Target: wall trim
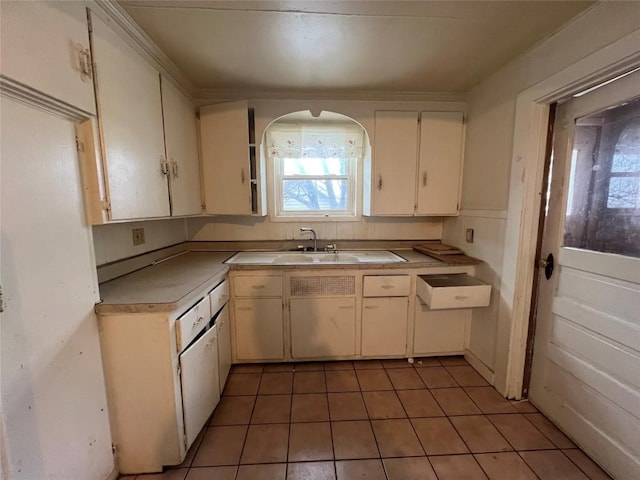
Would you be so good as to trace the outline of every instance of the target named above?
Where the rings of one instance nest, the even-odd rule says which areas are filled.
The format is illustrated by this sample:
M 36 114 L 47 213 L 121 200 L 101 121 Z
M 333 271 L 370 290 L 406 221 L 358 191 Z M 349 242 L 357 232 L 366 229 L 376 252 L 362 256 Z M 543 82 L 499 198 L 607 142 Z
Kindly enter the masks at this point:
M 476 210 L 472 209 L 462 209 L 460 212 L 460 217 L 472 217 L 483 218 L 506 219 L 508 210 L 484 210 L 480 209 Z
M 64 102 L 30 87 L 22 83 L 0 74 L 0 94 L 13 99 L 29 106 L 55 115 L 75 123 L 81 123 L 94 116 L 92 113 L 80 109 L 68 103 Z
M 493 386 L 495 377 L 493 370 L 492 370 L 469 349 L 465 349 L 464 357 L 471 366 L 488 382 Z

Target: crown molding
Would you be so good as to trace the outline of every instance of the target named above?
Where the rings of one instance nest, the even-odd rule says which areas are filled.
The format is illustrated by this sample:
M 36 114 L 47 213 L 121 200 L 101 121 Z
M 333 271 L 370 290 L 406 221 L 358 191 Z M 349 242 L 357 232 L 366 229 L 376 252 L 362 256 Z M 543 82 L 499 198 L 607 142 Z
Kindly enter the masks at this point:
M 292 89 L 288 90 L 280 89 L 200 89 L 193 92 L 193 96 L 201 106 L 214 100 L 244 100 L 248 99 L 257 100 L 335 100 L 368 101 L 408 101 L 415 102 L 419 101 L 438 102 L 466 102 L 469 94 L 461 92 L 425 92 L 403 91 L 392 92 L 388 91 L 368 90 L 340 91 Z
M 188 95 L 195 101 L 193 94 L 195 86 L 174 63 L 146 33 L 142 29 L 128 13 L 115 0 L 92 0 L 93 10 L 98 10 L 98 13 L 102 13 L 117 25 L 128 35 L 130 40 L 141 50 L 161 73 L 171 79 Z

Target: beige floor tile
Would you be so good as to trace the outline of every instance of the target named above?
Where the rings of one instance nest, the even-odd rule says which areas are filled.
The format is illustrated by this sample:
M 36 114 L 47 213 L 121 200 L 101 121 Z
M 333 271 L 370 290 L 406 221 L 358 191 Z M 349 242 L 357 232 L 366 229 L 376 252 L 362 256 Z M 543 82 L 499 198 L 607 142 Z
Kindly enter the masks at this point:
M 291 407 L 291 395 L 258 395 L 256 399 L 255 405 L 251 419 L 252 424 L 287 423 L 290 421 Z
M 223 466 L 219 467 L 207 467 L 191 468 L 189 471 L 185 480 L 235 480 L 238 467 L 236 466 Z
M 494 388 L 490 386 L 485 387 L 465 387 L 464 390 L 467 394 L 481 410 L 484 414 L 515 413 L 519 413 L 512 404 L 498 393 Z
M 247 425 L 242 426 L 220 426 L 208 428 L 206 433 L 193 461 L 192 466 L 212 466 L 233 465 L 238 464 L 242 450 L 247 430 Z
M 291 424 L 290 431 L 290 435 L 288 461 L 292 462 L 303 461 L 333 460 L 333 453 L 330 422 L 322 422 L 320 423 L 301 423 Z
M 467 361 L 465 360 L 463 356 L 441 356 L 443 357 L 438 357 L 439 360 L 442 365 L 451 366 L 467 366 L 469 365 Z
M 167 467 L 169 468 L 183 468 L 190 467 L 197 452 L 205 435 L 208 430 L 207 428 L 203 428 L 199 433 L 191 446 L 188 451 L 183 461 L 180 465 L 172 466 Z
M 240 463 L 245 464 L 268 463 L 286 462 L 287 457 L 289 430 L 289 425 L 283 424 L 274 424 L 270 425 L 250 425 L 247 436 Z
M 262 465 L 241 465 L 238 470 L 236 480 L 285 480 L 287 466 L 284 462 L 280 464 Z
M 252 413 L 255 401 L 255 396 L 228 396 L 222 397 L 214 412 L 210 422 L 210 426 L 229 425 L 241 425 L 249 423 Z
M 355 370 L 366 369 L 379 369 L 383 368 L 382 362 L 379 360 L 371 359 L 373 360 L 357 360 L 353 362 Z
M 294 394 L 292 398 L 291 422 L 310 422 L 329 421 L 329 415 L 327 395 L 324 393 L 319 393 L 317 394 Z
M 360 370 L 356 369 L 356 372 L 361 391 L 363 391 L 393 390 L 393 387 L 384 369 L 378 369 Z
M 256 395 L 258 390 L 262 374 L 250 373 L 242 373 L 237 374 L 233 373 L 228 378 L 223 394 L 227 396 L 232 395 Z
M 429 459 L 437 475 L 439 480 L 486 480 L 487 478 L 478 464 L 471 455 L 457 455 L 453 456 L 442 456 L 430 457 Z
M 427 386 L 429 389 L 458 387 L 458 385 L 452 376 L 447 371 L 444 367 L 425 367 L 415 369 L 418 374 Z
M 336 461 L 337 480 L 358 480 L 362 479 L 371 480 L 386 480 L 385 474 L 381 460 L 356 460 Z
M 541 480 L 555 480 L 559 479 L 566 480 L 589 480 L 587 476 L 567 457 L 560 450 L 551 450 L 547 451 L 534 451 L 520 452 L 521 456 Z
M 499 452 L 511 451 L 512 449 L 510 445 L 486 417 L 480 415 L 478 416 L 463 416 L 451 417 L 450 420 L 472 453 Z
M 435 366 L 440 366 L 442 365 L 438 357 L 423 357 L 419 358 L 416 358 L 413 365 L 416 368 Z
M 401 390 L 396 392 L 406 412 L 409 417 L 429 417 L 444 416 L 444 413 L 435 400 L 432 394 L 428 390 L 422 389 L 424 390 Z
M 368 419 L 368 416 L 361 393 L 357 392 L 344 392 L 342 393 L 329 393 L 328 397 L 330 417 L 332 421 L 349 420 L 355 420 Z
M 403 368 L 410 368 L 413 366 L 409 363 L 408 363 L 407 359 L 388 359 L 386 360 L 382 360 L 383 367 L 388 369 Z
M 295 364 L 292 362 L 287 363 L 280 363 L 268 364 L 264 365 L 264 373 L 290 372 L 294 371 Z
M 497 428 L 500 432 L 516 450 L 526 450 L 551 449 L 555 448 L 552 442 L 551 442 L 521 414 L 502 414 L 498 415 L 488 415 L 487 417 Z
M 324 371 L 324 362 L 301 362 L 294 364 L 294 372 L 320 371 Z
M 473 402 L 464 391 L 462 388 L 445 388 L 441 389 L 435 389 L 431 391 L 436 400 L 445 413 L 450 416 L 461 415 L 468 415 L 479 414 L 481 413 L 477 406 Z
M 371 425 L 369 421 L 345 421 L 341 422 L 331 422 L 334 451 L 336 460 L 375 458 L 379 458 L 379 453 Z
M 557 448 L 566 449 L 576 448 L 576 445 L 557 428 L 553 423 L 540 413 L 523 414 L 524 416 L 540 430 L 546 437 L 552 441 Z
M 152 474 L 144 474 L 135 476 L 136 480 L 140 479 L 141 480 L 184 480 L 188 473 L 188 469 L 184 468 L 180 468 L 178 469 L 170 469 L 162 473 Z M 132 480 L 135 477 L 131 477 Z
M 505 453 L 492 453 L 478 454 L 474 455 L 476 459 L 488 476 L 490 480 L 535 480 L 538 478 L 517 453 L 513 452 Z
M 330 370 L 325 372 L 327 388 L 327 392 L 337 392 L 360 391 L 359 384 L 354 369 L 348 370 Z
M 370 419 L 406 418 L 406 414 L 402 405 L 395 391 L 375 391 L 373 392 L 364 392 L 362 393 L 368 413 Z
M 304 463 L 289 463 L 287 471 L 287 480 L 336 480 L 334 462 L 306 462 Z
M 611 480 L 611 477 L 583 452 L 576 448 L 573 449 L 562 450 L 587 476 L 590 480 Z
M 426 386 L 414 369 L 388 369 L 387 373 L 395 389 L 399 390 L 416 389 L 424 389 Z
M 468 453 L 469 452 L 462 439 L 448 419 L 440 417 L 434 418 L 416 418 L 411 420 L 420 441 L 427 455 L 442 455 Z
M 428 457 L 409 457 L 405 458 L 392 458 L 382 459 L 388 480 L 437 480 L 437 478 L 427 458 Z
M 296 371 L 293 384 L 293 393 L 321 393 L 326 392 L 326 383 L 324 371 L 304 371 L 300 372 Z
M 326 371 L 345 370 L 352 370 L 354 367 L 353 362 L 349 361 L 331 361 L 329 362 L 324 362 L 324 368 Z
M 263 364 L 237 364 L 232 366 L 232 373 L 262 373 L 264 368 Z
M 280 372 L 278 373 L 264 373 L 260 385 L 258 393 L 261 395 L 272 394 L 292 394 L 293 376 L 293 372 Z
M 471 366 L 446 366 L 447 371 L 451 374 L 460 386 L 470 387 L 475 386 L 489 386 L 488 382 Z
M 538 413 L 538 411 L 536 407 L 527 400 L 523 400 L 519 401 L 512 400 L 511 403 L 518 412 L 523 413 Z
M 372 425 L 382 458 L 393 457 L 418 456 L 424 455 L 424 452 L 409 420 L 405 419 L 392 419 L 388 420 L 372 420 Z

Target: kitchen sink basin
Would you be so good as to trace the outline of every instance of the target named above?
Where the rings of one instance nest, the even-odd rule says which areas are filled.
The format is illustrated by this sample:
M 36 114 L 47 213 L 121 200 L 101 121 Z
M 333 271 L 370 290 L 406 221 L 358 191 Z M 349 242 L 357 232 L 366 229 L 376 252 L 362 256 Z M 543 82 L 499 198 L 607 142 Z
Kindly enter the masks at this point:
M 318 252 L 239 252 L 224 263 L 231 264 L 276 265 L 302 265 L 325 264 L 396 263 L 407 261 L 405 259 L 389 251 L 379 251 L 371 250 L 369 251 L 352 251 Z

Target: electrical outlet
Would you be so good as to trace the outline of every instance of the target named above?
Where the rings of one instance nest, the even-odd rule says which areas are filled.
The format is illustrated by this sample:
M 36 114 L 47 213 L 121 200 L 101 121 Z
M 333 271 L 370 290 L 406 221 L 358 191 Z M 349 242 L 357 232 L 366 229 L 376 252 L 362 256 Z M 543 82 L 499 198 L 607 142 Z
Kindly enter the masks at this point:
M 470 228 L 466 229 L 466 242 L 469 243 L 473 243 L 474 239 L 474 230 Z
M 145 239 L 144 228 L 135 228 L 137 229 L 132 229 L 132 233 L 133 245 L 136 246 L 141 245 L 145 243 Z

